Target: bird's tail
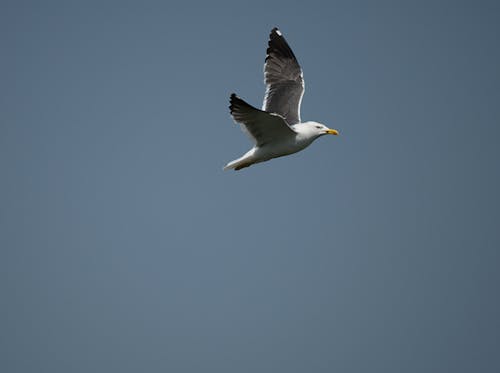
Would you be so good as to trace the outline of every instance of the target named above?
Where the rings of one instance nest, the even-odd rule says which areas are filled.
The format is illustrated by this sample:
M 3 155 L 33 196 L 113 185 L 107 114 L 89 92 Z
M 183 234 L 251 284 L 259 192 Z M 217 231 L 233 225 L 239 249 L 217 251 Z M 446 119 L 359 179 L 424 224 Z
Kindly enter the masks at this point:
M 247 155 L 245 155 L 241 157 L 230 162 L 225 166 L 224 165 L 224 170 L 232 169 L 236 170 L 236 171 L 249 166 L 254 163 Z

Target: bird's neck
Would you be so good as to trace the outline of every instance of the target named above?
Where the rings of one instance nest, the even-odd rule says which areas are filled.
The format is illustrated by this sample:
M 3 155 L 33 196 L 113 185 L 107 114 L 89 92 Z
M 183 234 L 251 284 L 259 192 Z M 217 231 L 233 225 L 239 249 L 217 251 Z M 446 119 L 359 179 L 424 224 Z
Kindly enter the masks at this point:
M 319 135 L 306 126 L 301 126 L 302 122 L 293 126 L 294 129 L 297 134 L 296 137 L 296 143 L 301 145 L 305 147 L 312 143 L 318 136 Z

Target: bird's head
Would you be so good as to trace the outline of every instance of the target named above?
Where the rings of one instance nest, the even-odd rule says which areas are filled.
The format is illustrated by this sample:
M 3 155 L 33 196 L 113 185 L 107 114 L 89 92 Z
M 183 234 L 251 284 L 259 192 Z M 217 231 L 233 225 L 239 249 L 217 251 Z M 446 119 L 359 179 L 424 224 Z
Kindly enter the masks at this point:
M 328 127 L 320 123 L 310 121 L 312 122 L 308 122 L 302 123 L 302 129 L 307 132 L 308 132 L 309 135 L 317 137 L 329 134 L 330 135 L 339 135 L 339 132 L 337 130 L 328 128 Z

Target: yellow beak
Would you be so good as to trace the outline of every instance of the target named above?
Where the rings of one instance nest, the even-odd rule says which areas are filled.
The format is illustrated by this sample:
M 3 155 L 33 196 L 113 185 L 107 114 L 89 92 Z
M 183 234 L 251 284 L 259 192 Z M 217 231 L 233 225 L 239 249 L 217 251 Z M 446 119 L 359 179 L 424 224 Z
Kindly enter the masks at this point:
M 337 135 L 339 135 L 339 132 L 337 130 L 333 129 L 328 129 L 327 131 L 326 129 L 326 134 Z

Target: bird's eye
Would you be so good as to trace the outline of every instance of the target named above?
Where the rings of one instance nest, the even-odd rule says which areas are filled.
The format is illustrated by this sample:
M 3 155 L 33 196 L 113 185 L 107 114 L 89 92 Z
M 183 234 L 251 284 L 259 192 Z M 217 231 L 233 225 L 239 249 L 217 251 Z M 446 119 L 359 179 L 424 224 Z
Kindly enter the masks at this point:
M 321 129 L 321 126 L 316 126 L 317 129 Z

